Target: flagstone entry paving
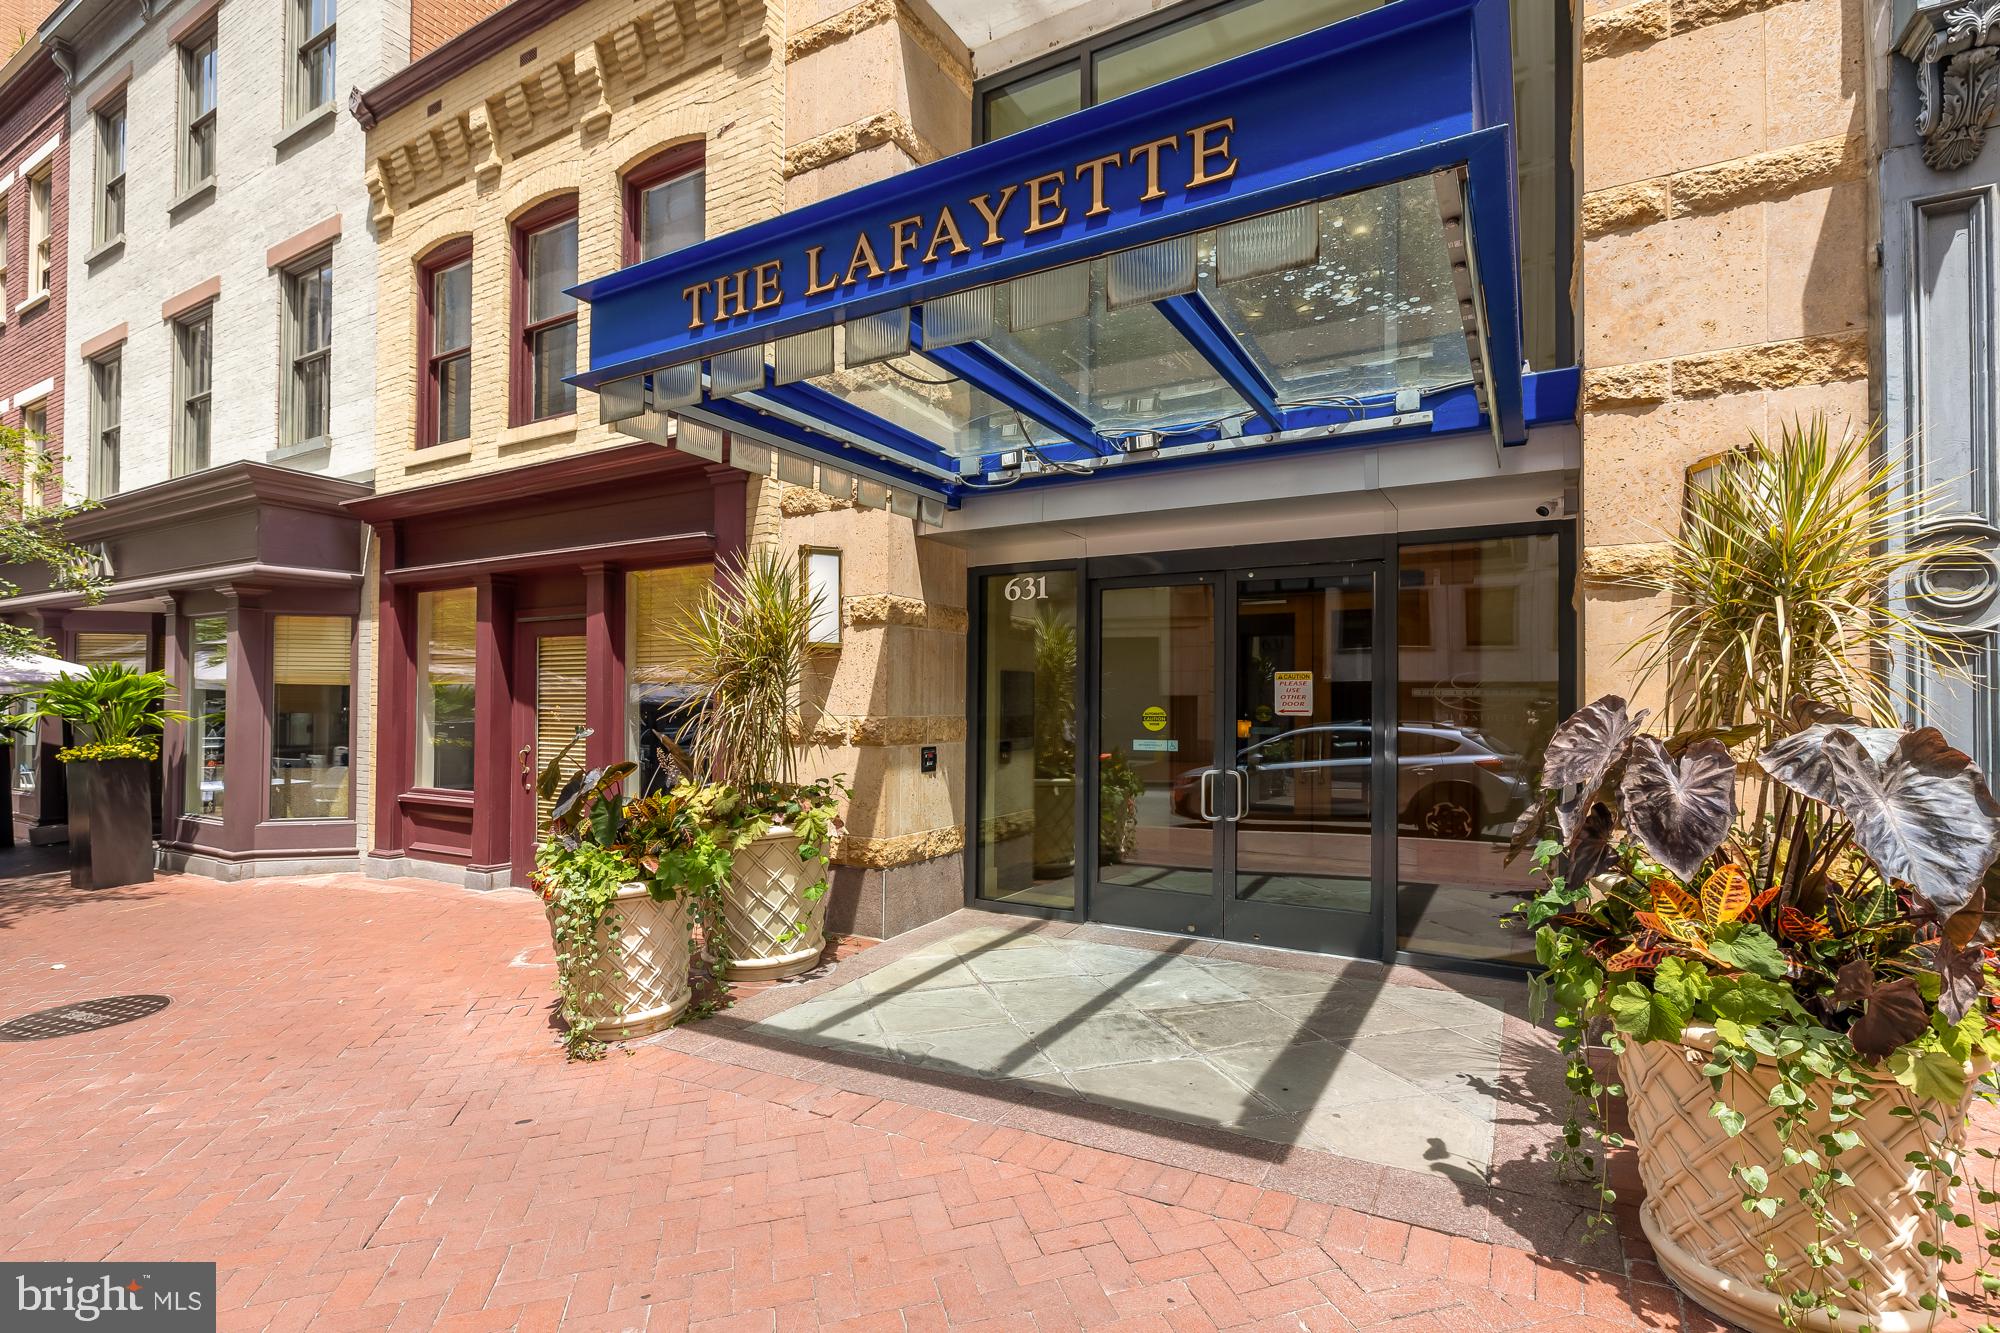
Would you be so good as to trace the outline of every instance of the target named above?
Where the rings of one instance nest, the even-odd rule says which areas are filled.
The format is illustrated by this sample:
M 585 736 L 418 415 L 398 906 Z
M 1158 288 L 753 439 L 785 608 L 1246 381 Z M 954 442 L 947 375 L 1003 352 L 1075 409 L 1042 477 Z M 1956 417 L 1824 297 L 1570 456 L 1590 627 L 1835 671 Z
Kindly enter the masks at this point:
M 1492 1163 L 1504 1009 L 1497 1000 L 1438 989 L 1370 984 L 1353 976 L 1166 952 L 1038 933 L 998 923 L 960 930 L 837 988 L 764 1018 L 759 1027 L 800 1041 L 983 1078 L 1013 1080 L 1050 1092 L 1414 1172 L 1452 1167 L 1483 1175 Z

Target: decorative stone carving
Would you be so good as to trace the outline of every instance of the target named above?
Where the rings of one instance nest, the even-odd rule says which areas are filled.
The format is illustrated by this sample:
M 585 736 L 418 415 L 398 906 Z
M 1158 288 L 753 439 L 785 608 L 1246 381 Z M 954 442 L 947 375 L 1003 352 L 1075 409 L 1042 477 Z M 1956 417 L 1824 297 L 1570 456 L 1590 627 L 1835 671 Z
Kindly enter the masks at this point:
M 1923 161 L 1937 171 L 1961 169 L 1978 155 L 1989 129 L 2000 116 L 2000 0 L 1945 0 L 1919 6 L 1902 32 L 1897 49 L 1916 66 L 1919 97 L 1917 128 L 1924 140 Z

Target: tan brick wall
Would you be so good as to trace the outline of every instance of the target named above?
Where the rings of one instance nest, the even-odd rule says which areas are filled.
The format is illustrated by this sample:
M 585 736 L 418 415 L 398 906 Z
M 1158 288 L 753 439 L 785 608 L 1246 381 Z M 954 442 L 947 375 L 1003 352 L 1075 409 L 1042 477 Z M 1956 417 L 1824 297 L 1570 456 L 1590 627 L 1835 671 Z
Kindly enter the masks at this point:
M 698 140 L 707 146 L 707 229 L 712 236 L 769 217 L 782 206 L 782 14 L 757 0 L 719 0 L 640 11 L 621 0 L 598 0 L 562 15 L 521 42 L 383 118 L 368 138 L 369 183 L 380 237 L 376 488 L 385 492 L 525 465 L 630 440 L 598 425 L 595 396 L 579 392 L 577 415 L 510 429 L 508 425 L 509 279 L 513 218 L 552 195 L 575 192 L 579 201 L 579 272 L 588 279 L 621 266 L 623 172 L 668 146 Z M 469 441 L 415 450 L 418 259 L 441 242 L 469 235 L 473 239 L 472 432 Z M 588 349 L 589 310 L 580 312 L 579 347 Z M 660 14 L 691 16 L 686 23 L 662 24 Z
M 55 8 L 56 0 L 0 0 L 0 61 L 14 54 L 35 31 L 41 23 Z
M 419 59 L 476 23 L 503 8 L 509 0 L 413 0 L 410 15 L 410 45 L 409 56 L 412 61 Z
M 1659 608 L 1648 597 L 1607 587 L 1604 576 L 1646 562 L 1677 526 L 1685 466 L 1815 410 L 1860 429 L 1870 416 L 1870 329 L 1875 206 L 1867 125 L 1867 28 L 1862 0 L 1648 0 L 1619 6 L 1586 0 L 1582 101 L 1583 519 L 1586 647 L 1583 697 L 1631 686 L 1631 662 L 1618 656 Z

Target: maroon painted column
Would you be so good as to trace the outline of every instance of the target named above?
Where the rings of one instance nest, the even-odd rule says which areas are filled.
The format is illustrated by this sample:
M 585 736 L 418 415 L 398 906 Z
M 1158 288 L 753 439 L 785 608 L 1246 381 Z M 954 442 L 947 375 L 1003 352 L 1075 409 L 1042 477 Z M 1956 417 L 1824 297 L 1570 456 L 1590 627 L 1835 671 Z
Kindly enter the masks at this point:
M 476 579 L 474 786 L 470 868 L 481 873 L 503 871 L 511 864 L 510 817 L 520 776 L 513 732 L 515 607 L 515 590 L 511 579 L 487 574 Z
M 162 836 L 178 840 L 183 832 L 179 822 L 186 813 L 187 767 L 193 722 L 168 724 L 162 738 Z M 192 712 L 192 672 L 187 643 L 191 618 L 185 609 L 185 593 L 170 593 L 173 609 L 166 618 L 162 637 L 163 665 L 170 687 L 170 706 L 181 712 Z
M 384 857 L 402 856 L 406 845 L 406 830 L 399 797 L 411 787 L 414 777 L 415 641 L 413 596 L 399 589 L 387 576 L 397 567 L 398 535 L 394 522 L 383 522 L 374 526 L 378 549 L 377 660 L 377 691 L 373 762 L 375 779 L 372 854 Z
M 586 586 L 586 721 L 592 732 L 585 745 L 587 763 L 594 768 L 627 759 L 625 703 L 624 578 L 621 570 L 601 564 L 584 566 Z
M 231 588 L 224 590 L 229 600 L 225 693 L 224 782 L 221 849 L 242 853 L 255 847 L 257 825 L 267 816 L 270 797 L 269 731 L 271 710 L 269 616 L 257 599 L 263 590 Z

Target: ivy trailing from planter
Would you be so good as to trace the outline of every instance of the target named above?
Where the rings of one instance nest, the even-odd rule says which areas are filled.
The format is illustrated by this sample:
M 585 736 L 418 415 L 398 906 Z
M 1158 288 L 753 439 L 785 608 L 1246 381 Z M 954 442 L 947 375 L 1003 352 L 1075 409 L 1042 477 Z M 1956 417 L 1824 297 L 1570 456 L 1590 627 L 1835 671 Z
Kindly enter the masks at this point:
M 1603 1223 L 1616 1196 L 1602 1181 L 1602 1150 L 1624 1145 L 1608 1127 L 1608 1101 L 1625 1090 L 1603 1080 L 1586 1056 L 1599 1037 L 1615 1053 L 1629 1043 L 1688 1043 L 1691 1031 L 1713 1031 L 1701 1069 L 1716 1093 L 1708 1114 L 1735 1140 L 1756 1108 L 1730 1103 L 1731 1076 L 1766 1067 L 1782 1160 L 1736 1162 L 1731 1171 L 1745 1210 L 1769 1219 L 1801 1207 L 1814 1224 L 1801 1272 L 1767 1248 L 1765 1285 L 1780 1296 L 1787 1325 L 1812 1312 L 1837 1317 L 1860 1286 L 1841 1193 L 1854 1185 L 1841 1160 L 1861 1146 L 1860 1121 L 1875 1098 L 1894 1098 L 1893 1114 L 1921 1122 L 1927 1147 L 1911 1160 L 1928 1178 L 1920 1197 L 1947 1235 L 1972 1234 L 1986 1290 L 2000 1289 L 1986 1267 L 2000 1254 L 2000 1233 L 1983 1211 L 2000 1200 L 1990 1182 L 1968 1190 L 1957 1146 L 1967 1096 L 1994 1098 L 1993 1063 L 2000 1056 L 1989 888 L 2000 845 L 2000 811 L 1978 767 L 1934 730 L 1881 729 L 1826 705 L 1795 699 L 1781 734 L 1746 771 L 1760 815 L 1740 817 L 1735 747 L 1754 740 L 1761 728 L 1711 729 L 1665 737 L 1649 735 L 1621 697 L 1605 696 L 1558 727 L 1545 750 L 1544 795 L 1516 827 L 1515 853 L 1531 848 L 1547 886 L 1517 912 L 1536 936 L 1535 1014 L 1551 1003 L 1570 1090 L 1581 1100 L 1558 1156 L 1596 1184 Z M 1919 1251 L 1955 1265 L 1967 1257 L 1956 1244 L 1925 1242 Z M 1943 1291 L 1923 1294 L 1925 1308 L 1949 1309 Z

